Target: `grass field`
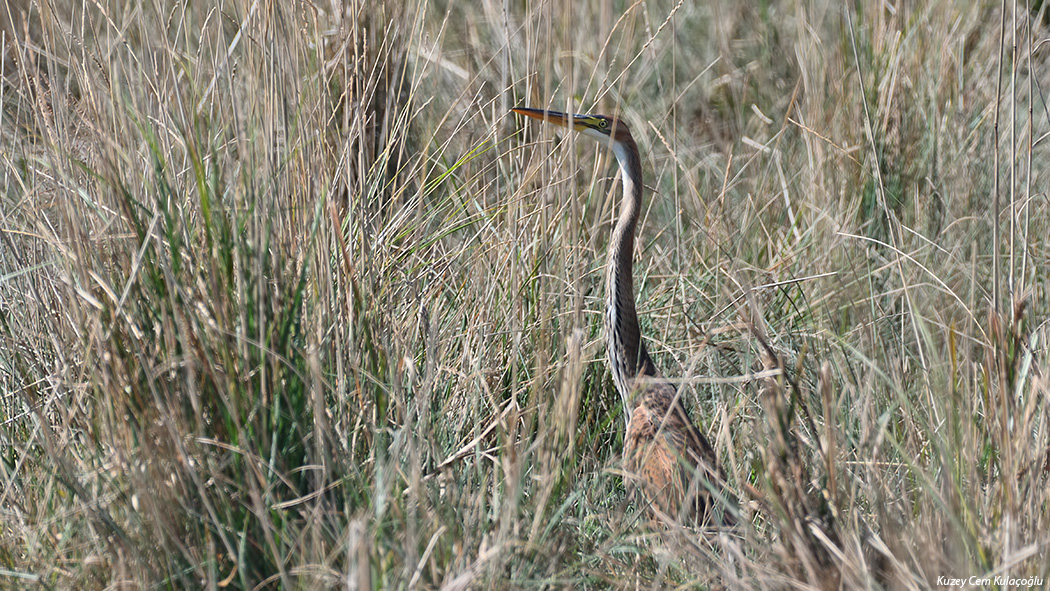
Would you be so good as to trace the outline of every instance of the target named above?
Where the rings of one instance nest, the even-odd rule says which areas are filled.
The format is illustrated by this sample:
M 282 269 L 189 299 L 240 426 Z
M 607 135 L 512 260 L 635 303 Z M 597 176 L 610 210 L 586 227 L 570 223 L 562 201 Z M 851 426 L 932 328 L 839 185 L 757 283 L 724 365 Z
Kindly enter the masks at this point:
M 1050 226 L 1048 145 L 1050 58 L 1042 2 L 643 1 L 546 3 L 367 0 L 340 2 L 7 2 L 0 9 L 4 52 L 0 104 L 0 588 L 25 589 L 944 589 L 952 579 L 988 578 L 983 588 L 1050 588 L 1050 389 L 1048 381 Z M 718 532 L 655 524 L 625 489 L 620 459 L 625 425 L 602 345 L 602 268 L 619 193 L 614 159 L 597 145 L 514 117 L 515 105 L 616 114 L 630 125 L 642 149 L 648 194 L 635 252 L 639 313 L 650 350 L 715 446 L 743 512 L 738 527 Z

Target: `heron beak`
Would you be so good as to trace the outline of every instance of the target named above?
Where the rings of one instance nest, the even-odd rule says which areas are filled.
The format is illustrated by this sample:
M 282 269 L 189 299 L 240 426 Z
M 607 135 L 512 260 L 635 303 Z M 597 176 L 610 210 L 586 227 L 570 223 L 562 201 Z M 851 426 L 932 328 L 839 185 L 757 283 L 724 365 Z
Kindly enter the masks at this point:
M 529 108 L 513 108 L 512 111 L 518 114 L 539 120 L 546 121 L 562 127 L 572 127 L 569 116 L 560 112 Z

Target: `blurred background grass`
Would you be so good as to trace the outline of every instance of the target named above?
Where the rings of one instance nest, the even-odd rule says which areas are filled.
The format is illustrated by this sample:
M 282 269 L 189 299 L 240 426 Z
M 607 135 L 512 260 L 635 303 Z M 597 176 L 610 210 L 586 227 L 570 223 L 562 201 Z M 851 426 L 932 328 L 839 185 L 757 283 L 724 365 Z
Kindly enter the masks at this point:
M 939 576 L 1050 577 L 1046 358 L 1048 233 L 1045 81 L 1044 10 L 1021 3 L 648 2 L 500 3 L 357 1 L 343 3 L 42 3 L 8 0 L 2 8 L 0 275 L 0 587 L 68 589 L 157 588 L 939 588 Z M 514 120 L 507 110 L 523 105 L 619 115 L 639 138 L 649 193 L 635 255 L 640 316 L 657 365 L 682 380 L 682 395 L 712 440 L 744 507 L 743 524 L 721 535 L 653 528 L 623 490 L 619 461 L 624 423 L 601 346 L 602 264 L 618 192 L 612 159 L 595 145 Z M 752 374 L 772 363 L 786 374 L 762 389 Z

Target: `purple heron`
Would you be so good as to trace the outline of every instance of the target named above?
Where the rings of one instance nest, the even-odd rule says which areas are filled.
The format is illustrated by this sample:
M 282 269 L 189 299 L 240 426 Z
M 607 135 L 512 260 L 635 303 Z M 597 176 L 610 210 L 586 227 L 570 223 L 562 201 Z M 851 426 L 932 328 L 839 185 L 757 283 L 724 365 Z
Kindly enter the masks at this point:
M 652 360 L 641 337 L 634 296 L 632 271 L 635 234 L 642 205 L 643 179 L 638 147 L 627 125 L 618 118 L 599 115 L 570 114 L 530 108 L 514 108 L 513 112 L 577 131 L 611 149 L 620 166 L 623 197 L 608 249 L 606 276 L 605 336 L 612 376 L 623 402 L 627 424 L 623 453 L 629 488 L 640 489 L 653 512 L 662 519 L 731 524 L 735 519 L 722 500 L 725 480 L 714 451 L 707 439 L 693 423 L 673 384 L 664 379 Z

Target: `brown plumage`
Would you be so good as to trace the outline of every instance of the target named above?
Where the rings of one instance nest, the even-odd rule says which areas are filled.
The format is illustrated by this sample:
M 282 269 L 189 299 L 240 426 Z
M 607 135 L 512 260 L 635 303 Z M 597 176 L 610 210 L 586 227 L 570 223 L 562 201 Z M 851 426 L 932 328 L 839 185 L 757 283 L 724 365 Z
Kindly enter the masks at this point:
M 609 246 L 606 279 L 605 333 L 612 376 L 624 403 L 627 426 L 624 447 L 624 457 L 630 488 L 640 489 L 656 517 L 678 521 L 731 524 L 734 518 L 724 503 L 714 502 L 724 496 L 725 477 L 718 465 L 716 455 L 705 436 L 696 428 L 672 384 L 662 378 L 648 354 L 640 333 L 633 291 L 633 249 L 637 222 L 641 211 L 643 182 L 638 148 L 626 124 L 617 119 L 598 115 L 574 115 L 534 109 L 516 108 L 514 112 L 576 130 L 602 143 L 613 150 L 620 167 L 624 195 Z

